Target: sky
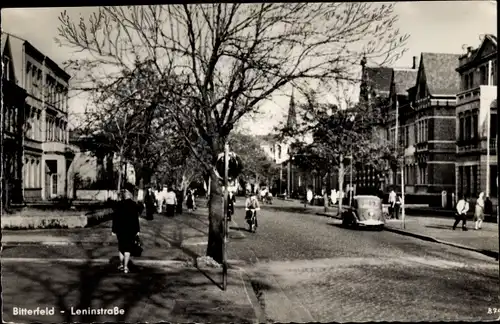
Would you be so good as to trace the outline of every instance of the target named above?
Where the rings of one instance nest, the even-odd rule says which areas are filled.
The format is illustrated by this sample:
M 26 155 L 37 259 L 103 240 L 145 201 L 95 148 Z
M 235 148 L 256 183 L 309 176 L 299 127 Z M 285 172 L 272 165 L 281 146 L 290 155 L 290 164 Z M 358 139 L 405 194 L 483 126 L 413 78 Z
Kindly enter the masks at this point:
M 495 1 L 434 1 L 430 2 L 416 1 L 414 2 L 400 2 L 396 4 L 395 11 L 399 18 L 397 24 L 401 33 L 410 35 L 407 45 L 408 50 L 405 54 L 394 66 L 399 67 L 411 67 L 413 55 L 419 57 L 421 52 L 454 53 L 463 53 L 466 46 L 477 47 L 480 43 L 480 35 L 487 33 L 497 35 L 497 6 Z M 81 13 L 84 17 L 97 9 L 88 6 L 87 8 L 17 8 L 2 9 L 2 31 L 14 34 L 27 40 L 40 50 L 59 64 L 72 57 L 71 50 L 59 47 L 53 40 L 57 35 L 58 19 L 59 13 L 65 9 L 77 18 Z M 282 121 L 286 119 L 289 101 L 289 96 L 274 96 L 272 100 L 268 101 L 260 108 L 260 112 L 255 116 L 244 120 L 241 127 L 255 134 L 267 134 Z M 76 116 L 81 116 L 87 103 L 85 99 L 80 97 L 71 97 L 70 102 L 70 123 L 76 124 Z M 349 93 L 353 98 L 357 97 L 356 88 Z

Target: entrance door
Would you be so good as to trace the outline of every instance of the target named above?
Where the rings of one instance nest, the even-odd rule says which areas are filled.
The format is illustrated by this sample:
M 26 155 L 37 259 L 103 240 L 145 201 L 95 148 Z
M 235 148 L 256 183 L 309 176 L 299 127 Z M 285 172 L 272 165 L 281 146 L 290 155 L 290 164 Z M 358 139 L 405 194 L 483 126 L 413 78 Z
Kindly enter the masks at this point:
M 57 197 L 57 179 L 58 181 L 57 173 L 52 173 L 50 176 L 50 197 L 53 198 Z

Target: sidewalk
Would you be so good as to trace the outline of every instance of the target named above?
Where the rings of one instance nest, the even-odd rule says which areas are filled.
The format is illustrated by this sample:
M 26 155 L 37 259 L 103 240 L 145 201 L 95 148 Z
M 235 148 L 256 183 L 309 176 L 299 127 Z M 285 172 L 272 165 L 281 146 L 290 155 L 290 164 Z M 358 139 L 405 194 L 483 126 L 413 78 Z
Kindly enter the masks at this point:
M 222 291 L 214 282 L 221 283 L 221 269 L 204 269 L 200 270 L 182 263 L 174 263 L 167 265 L 135 266 L 130 274 L 116 272 L 116 265 L 108 263 L 100 264 L 80 264 L 55 262 L 47 264 L 33 262 L 25 263 L 2 261 L 3 288 L 3 318 L 5 322 L 25 323 L 32 322 L 48 323 L 77 322 L 87 323 L 100 322 L 177 322 L 248 323 L 257 322 L 255 312 L 240 272 L 235 270 L 229 270 L 227 291 Z M 38 307 L 50 310 L 54 309 L 54 313 L 49 315 L 15 315 L 14 307 L 34 310 Z M 115 314 L 99 314 L 100 308 L 116 310 Z M 81 311 L 94 312 L 87 315 Z
M 152 222 L 141 218 L 141 235 L 144 247 L 143 255 L 132 260 L 136 262 L 130 266 L 131 273 L 125 274 L 116 271 L 117 259 L 116 238 L 111 235 L 111 221 L 105 222 L 95 227 L 78 229 L 3 231 L 2 240 L 3 248 L 2 263 L 4 312 L 3 319 L 10 322 L 115 322 L 119 321 L 132 322 L 208 322 L 219 323 L 240 322 L 244 323 L 257 322 L 258 304 L 251 301 L 252 288 L 248 287 L 237 262 L 229 262 L 227 291 L 222 291 L 222 269 L 199 264 L 195 267 L 195 261 L 205 254 L 208 231 L 207 209 L 198 209 L 194 214 L 186 213 L 170 218 L 157 214 Z M 33 315 L 13 316 L 13 307 L 33 308 L 55 308 L 55 314 L 47 316 Z M 117 308 L 125 310 L 123 315 L 79 315 L 70 308 L 79 309 Z M 47 245 L 46 249 L 32 249 L 28 244 Z M 237 231 L 230 231 L 230 239 L 244 235 Z
M 426 240 L 449 245 L 464 249 L 475 251 L 493 257 L 497 257 L 499 252 L 498 231 L 497 224 L 491 223 L 483 223 L 481 230 L 474 230 L 474 223 L 469 219 L 467 223 L 469 231 L 462 231 L 460 224 L 456 230 L 452 230 L 454 218 L 445 218 L 426 216 L 427 217 L 409 216 L 405 216 L 404 227 L 402 220 L 387 220 L 385 228 L 389 231 Z M 321 212 L 317 212 L 318 215 L 340 219 L 335 210 L 325 213 Z

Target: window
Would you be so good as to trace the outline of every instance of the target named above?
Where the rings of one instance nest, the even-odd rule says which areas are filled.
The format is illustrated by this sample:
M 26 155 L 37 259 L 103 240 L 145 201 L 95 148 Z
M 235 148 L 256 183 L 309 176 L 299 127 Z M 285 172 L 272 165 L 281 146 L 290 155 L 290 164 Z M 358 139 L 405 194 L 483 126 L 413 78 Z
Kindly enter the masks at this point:
M 26 87 L 26 91 L 30 94 L 32 94 L 33 87 L 32 74 L 32 66 L 30 62 L 27 62 L 26 71 L 26 81 L 25 83 Z
M 464 133 L 465 121 L 463 116 L 461 115 L 460 114 L 459 121 L 459 141 L 463 141 L 464 139 Z
M 466 166 L 464 169 L 465 177 L 465 194 L 469 196 L 471 195 L 471 184 L 472 186 L 471 179 L 471 168 L 470 166 Z
M 23 177 L 24 187 L 27 188 L 29 187 L 29 181 L 30 171 L 29 164 L 29 160 L 26 158 L 23 165 Z
M 463 75 L 462 84 L 462 90 L 465 91 L 469 89 L 469 76 L 470 75 L 467 74 Z
M 498 190 L 497 183 L 497 167 L 495 164 L 494 166 L 490 166 L 490 197 L 496 197 L 497 195 Z
M 459 190 L 458 194 L 464 194 L 464 168 L 463 166 L 459 166 L 458 169 L 458 188 Z
M 497 134 L 497 115 L 495 114 L 491 114 L 490 117 L 490 138 L 495 138 Z
M 471 128 L 472 124 L 472 120 L 471 116 L 466 116 L 465 119 L 465 132 L 464 130 L 465 136 L 465 140 L 470 140 L 472 137 L 472 132 Z
M 497 77 L 498 73 L 497 68 L 497 61 L 495 58 L 492 63 L 492 85 L 497 86 Z
M 479 195 L 478 194 L 478 167 L 479 166 L 475 165 L 471 167 L 472 177 L 472 185 L 471 189 L 472 191 L 471 193 L 475 196 Z
M 471 89 L 475 87 L 474 77 L 474 73 L 472 71 L 469 75 L 469 85 L 468 89 Z
M 7 56 L 3 56 L 3 62 L 2 70 L 3 74 L 2 74 L 4 79 L 9 80 L 10 80 L 10 60 Z
M 480 85 L 488 85 L 488 76 L 487 67 L 483 65 L 484 66 L 481 66 L 479 70 L 480 76 Z

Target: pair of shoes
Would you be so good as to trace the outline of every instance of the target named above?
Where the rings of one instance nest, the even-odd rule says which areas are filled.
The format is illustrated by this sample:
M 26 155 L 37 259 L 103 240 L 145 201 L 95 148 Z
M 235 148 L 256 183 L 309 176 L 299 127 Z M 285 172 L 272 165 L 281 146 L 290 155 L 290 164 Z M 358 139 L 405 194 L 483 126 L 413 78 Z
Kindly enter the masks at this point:
M 118 268 L 119 271 L 124 271 L 124 266 L 123 265 L 119 265 Z
M 452 230 L 456 230 L 456 227 L 454 226 L 453 225 Z
M 125 273 L 129 273 L 129 269 L 128 268 L 124 268 L 123 271 Z

